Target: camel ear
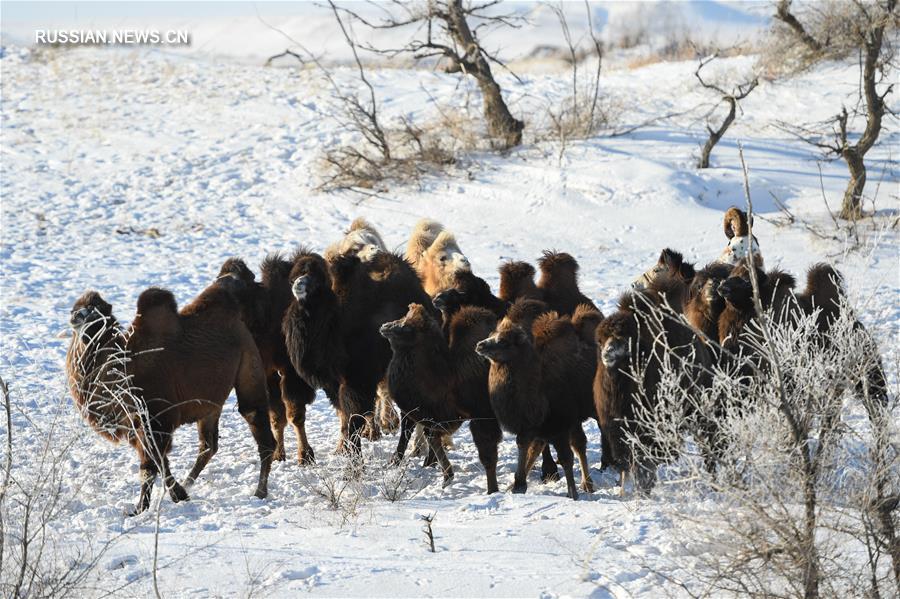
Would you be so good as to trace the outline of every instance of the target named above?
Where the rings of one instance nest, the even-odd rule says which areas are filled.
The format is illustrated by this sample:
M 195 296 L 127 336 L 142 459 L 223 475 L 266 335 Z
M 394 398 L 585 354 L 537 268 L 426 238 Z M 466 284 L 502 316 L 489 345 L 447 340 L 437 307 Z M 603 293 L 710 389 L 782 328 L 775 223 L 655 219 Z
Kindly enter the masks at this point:
M 660 265 L 664 265 L 668 266 L 674 270 L 679 270 L 683 262 L 683 256 L 679 253 L 669 248 L 665 248 L 661 253 L 657 263 Z

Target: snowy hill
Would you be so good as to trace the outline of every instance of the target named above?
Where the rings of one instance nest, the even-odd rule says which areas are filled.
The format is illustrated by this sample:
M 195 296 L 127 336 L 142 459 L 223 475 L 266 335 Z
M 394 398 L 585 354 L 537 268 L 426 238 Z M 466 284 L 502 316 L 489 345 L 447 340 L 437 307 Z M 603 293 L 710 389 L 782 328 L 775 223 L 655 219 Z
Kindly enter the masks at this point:
M 353 58 L 340 33 L 328 4 L 315 2 L 234 4 L 179 3 L 169 6 L 162 2 L 147 6 L 122 4 L 108 6 L 94 3 L 72 4 L 51 15 L 12 1 L 5 11 L 2 33 L 6 43 L 28 44 L 33 41 L 34 29 L 101 29 L 150 28 L 188 30 L 193 41 L 189 48 L 170 50 L 182 54 L 224 57 L 257 64 L 289 47 L 305 46 L 328 62 L 348 62 Z M 619 44 L 624 37 L 640 38 L 639 43 L 659 47 L 673 38 L 688 37 L 698 42 L 717 42 L 725 45 L 754 39 L 769 22 L 768 11 L 762 3 L 752 3 L 700 0 L 684 2 L 611 1 L 590 2 L 591 21 L 599 37 L 609 44 Z M 509 15 L 519 19 L 517 28 L 489 28 L 480 32 L 486 47 L 502 59 L 513 61 L 532 55 L 536 49 L 562 46 L 559 20 L 548 5 L 530 2 L 509 2 L 495 7 L 487 13 Z M 354 30 L 359 42 L 390 48 L 395 40 L 412 32 L 413 28 L 373 31 L 359 24 Z M 587 29 L 587 13 L 582 3 L 561 3 L 570 27 L 580 38 Z M 385 11 L 374 4 L 348 2 L 345 6 L 376 22 L 385 17 Z M 365 55 L 366 60 L 379 60 L 377 56 Z
M 100 593 L 116 583 L 122 596 L 148 596 L 155 515 L 122 518 L 137 493 L 137 463 L 130 448 L 111 445 L 90 432 L 72 408 L 63 373 L 66 342 L 58 339 L 75 297 L 90 287 L 101 291 L 124 323 L 132 320 L 137 295 L 149 285 L 168 287 L 183 305 L 214 278 L 223 260 L 238 254 L 254 268 L 266 253 L 305 244 L 322 251 L 358 215 L 371 220 L 392 247 L 401 248 L 419 217 L 434 217 L 455 232 L 474 269 L 496 289 L 500 261 L 511 258 L 533 261 L 547 247 L 568 251 L 580 261 L 580 287 L 607 313 L 622 292 L 668 245 L 703 265 L 723 248 L 722 213 L 744 200 L 737 142 L 743 142 L 758 219 L 756 231 L 768 264 L 801 274 L 813 262 L 828 260 L 843 271 L 854 296 L 866 300 L 860 317 L 877 336 L 887 365 L 897 364 L 898 291 L 897 176 L 894 153 L 900 133 L 889 129 L 867 159 L 872 180 L 881 181 L 873 218 L 860 224 L 864 250 L 815 236 L 802 226 L 776 226 L 776 197 L 804 220 L 829 227 L 822 194 L 836 207 L 847 179 L 843 162 L 820 163 L 814 150 L 775 127 L 776 121 L 811 122 L 828 118 L 857 91 L 858 66 L 831 63 L 787 82 L 765 83 L 742 103 L 743 112 L 713 155 L 713 167 L 700 172 L 693 167 L 704 137 L 703 114 L 716 101 L 696 84 L 693 61 L 604 73 L 600 86 L 620 108 L 616 118 L 622 129 L 665 114 L 681 114 L 622 136 L 598 136 L 582 141 L 529 143 L 505 156 L 475 152 L 449 173 L 372 194 L 319 192 L 321 152 L 355 140 L 335 122 L 336 99 L 316 71 L 259 67 L 260 59 L 285 48 L 267 27 L 246 16 L 213 18 L 206 15 L 164 21 L 192 29 L 195 43 L 189 51 L 79 49 L 38 54 L 22 46 L 5 46 L 2 61 L 2 271 L 2 374 L 13 392 L 14 455 L 37 460 L 47 435 L 73 443 L 59 484 L 74 497 L 55 526 L 62 561 L 76 548 L 116 540 L 99 559 Z M 349 507 L 333 511 L 316 491 L 322 480 L 340 479 L 340 459 L 330 453 L 338 438 L 337 418 L 321 392 L 308 416 L 309 437 L 323 465 L 311 474 L 290 460 L 274 465 L 268 500 L 253 499 L 256 450 L 231 399 L 222 416 L 220 449 L 185 504 L 163 501 L 160 519 L 160 582 L 164 597 L 229 596 L 251 592 L 287 597 L 305 592 L 331 596 L 680 596 L 689 573 L 672 566 L 667 478 L 650 499 L 620 498 L 611 473 L 592 473 L 600 489 L 575 503 L 565 498 L 565 482 L 543 485 L 533 479 L 525 496 L 506 493 L 515 465 L 515 443 L 507 436 L 500 448 L 500 494 L 483 495 L 483 473 L 466 426 L 449 455 L 458 472 L 452 485 L 442 490 L 438 472 L 412 465 L 413 482 L 399 484 L 385 466 L 396 437 L 365 445 L 368 472 Z M 426 122 L 446 106 L 461 107 L 472 88 L 453 75 L 418 70 L 382 69 L 370 73 L 384 116 L 394 124 L 403 116 Z M 666 5 L 687 27 L 728 36 L 741 35 L 766 23 L 755 4 L 691 2 Z M 515 114 L 533 124 L 569 90 L 566 73 L 500 78 Z M 559 39 L 555 18 L 540 7 L 519 5 L 534 24 L 488 38 L 512 58 Z M 303 4 L 277 26 L 339 61 L 346 49 L 325 29 L 323 9 Z M 645 4 L 608 2 L 593 7 L 595 25 L 604 32 L 646 10 Z M 192 426 L 177 431 L 171 463 L 180 477 L 194 457 L 196 437 Z M 421 515 L 435 513 L 436 554 L 424 548 Z M 749 71 L 753 56 L 721 60 L 721 76 Z M 590 463 L 599 466 L 599 436 L 595 423 L 587 422 Z M 343 86 L 359 85 L 352 69 L 340 68 L 335 73 Z M 4 20 L 4 41 L 28 29 Z M 385 499 L 385 489 L 405 485 L 400 502 Z M 576 25 L 581 4 L 567 6 Z M 78 23 L 102 23 L 82 14 Z M 287 434 L 289 455 L 297 441 Z

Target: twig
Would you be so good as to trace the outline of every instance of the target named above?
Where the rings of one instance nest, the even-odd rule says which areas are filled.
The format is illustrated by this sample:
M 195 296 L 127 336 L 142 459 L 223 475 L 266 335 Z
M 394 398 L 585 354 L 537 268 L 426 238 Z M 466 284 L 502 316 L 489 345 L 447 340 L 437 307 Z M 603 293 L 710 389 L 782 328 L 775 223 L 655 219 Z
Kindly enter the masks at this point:
M 426 539 L 430 552 L 435 553 L 434 535 L 433 532 L 432 524 L 437 513 L 435 512 L 429 515 L 420 515 L 420 519 L 425 522 L 422 531 L 426 535 Z
M 822 170 L 820 162 L 817 162 L 818 173 L 819 173 L 820 188 L 823 200 L 825 204 L 828 213 L 836 229 L 841 230 L 834 215 L 830 208 L 828 203 L 827 198 L 824 187 L 824 183 Z
M 264 65 L 265 67 L 269 67 L 273 61 L 279 58 L 286 56 L 290 56 L 295 58 L 300 61 L 301 64 L 306 65 L 309 61 L 305 60 L 302 56 L 296 53 L 289 49 L 282 52 L 269 57 L 266 61 Z

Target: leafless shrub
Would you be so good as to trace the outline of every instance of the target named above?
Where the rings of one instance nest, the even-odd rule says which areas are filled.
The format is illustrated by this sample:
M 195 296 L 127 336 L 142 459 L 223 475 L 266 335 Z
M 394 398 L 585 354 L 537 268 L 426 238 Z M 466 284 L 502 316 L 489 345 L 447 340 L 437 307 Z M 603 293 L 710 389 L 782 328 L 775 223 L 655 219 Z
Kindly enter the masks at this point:
M 18 435 L 26 444 L 14 443 L 11 390 L 5 381 L 0 377 L 6 428 L 4 452 L 3 483 L 0 489 L 0 594 L 6 597 L 56 597 L 77 596 L 109 588 L 115 584 L 103 578 L 104 571 L 99 566 L 104 557 L 128 531 L 97 542 L 92 532 L 63 534 L 58 529 L 70 515 L 74 504 L 78 503 L 83 481 L 72 479 L 70 467 L 73 449 L 79 442 L 82 436 L 64 426 L 65 414 L 69 413 L 65 400 L 55 407 L 49 423 L 40 423 L 24 414 L 25 425 L 16 428 Z
M 815 314 L 789 318 L 763 310 L 755 273 L 752 278 L 757 317 L 743 338 L 751 354 L 730 354 L 713 343 L 723 357 L 711 370 L 712 384 L 704 388 L 683 385 L 684 364 L 675 349 L 669 347 L 660 369 L 661 380 L 656 401 L 636 415 L 642 429 L 652 431 L 652 445 L 632 435 L 633 451 L 644 459 L 671 463 L 678 492 L 672 506 L 676 513 L 675 542 L 683 548 L 673 553 L 690 561 L 695 581 L 683 581 L 701 596 L 893 596 L 900 581 L 900 545 L 896 534 L 900 488 L 896 392 L 890 401 L 871 374 L 881 369 L 881 360 L 871 334 L 858 324 L 852 306 L 843 304 L 826 337 L 817 330 Z M 713 424 L 719 465 L 711 472 L 703 461 L 704 430 Z M 845 423 L 844 416 L 861 412 L 867 416 L 866 422 Z M 659 318 L 683 318 L 672 312 L 660 312 Z M 684 444 L 687 432 L 694 432 L 693 443 Z
M 354 458 L 340 459 L 331 464 L 317 463 L 302 469 L 297 473 L 299 485 L 310 495 L 319 498 L 325 502 L 327 508 L 336 516 L 338 525 L 342 527 L 357 520 L 368 497 L 364 480 L 362 458 Z
M 413 498 L 421 492 L 428 482 L 417 475 L 413 463 L 414 457 L 408 454 L 397 463 L 382 469 L 376 483 L 380 495 L 392 503 Z
M 756 44 L 747 42 L 737 43 L 725 49 L 713 42 L 700 40 L 686 34 L 683 36 L 670 38 L 666 43 L 656 48 L 650 48 L 627 60 L 626 65 L 630 70 L 664 62 L 676 62 L 694 60 L 717 53 L 722 58 L 755 54 L 759 50 Z
M 325 152 L 321 160 L 322 180 L 318 187 L 325 191 L 343 189 L 384 191 L 390 184 L 418 182 L 424 177 L 443 173 L 462 164 L 469 153 L 484 146 L 479 143 L 478 133 L 480 124 L 463 112 L 443 110 L 433 119 L 419 125 L 404 119 L 398 126 L 385 129 L 385 139 L 392 149 L 391 157 L 387 159 L 374 155 L 366 144 L 343 146 Z
M 562 4 L 549 5 L 559 21 L 567 52 L 567 61 L 570 66 L 572 84 L 569 95 L 560 102 L 553 101 L 547 110 L 550 128 L 540 127 L 536 139 L 546 138 L 546 130 L 561 142 L 560 158 L 563 156 L 568 139 L 581 139 L 589 137 L 600 129 L 609 126 L 609 99 L 601 94 L 600 87 L 603 53 L 602 44 L 593 28 L 592 13 L 589 3 L 585 2 L 585 8 L 587 16 L 587 31 L 577 39 L 571 30 Z M 579 79 L 579 65 L 587 61 L 587 59 L 596 60 L 596 65 L 587 81 Z

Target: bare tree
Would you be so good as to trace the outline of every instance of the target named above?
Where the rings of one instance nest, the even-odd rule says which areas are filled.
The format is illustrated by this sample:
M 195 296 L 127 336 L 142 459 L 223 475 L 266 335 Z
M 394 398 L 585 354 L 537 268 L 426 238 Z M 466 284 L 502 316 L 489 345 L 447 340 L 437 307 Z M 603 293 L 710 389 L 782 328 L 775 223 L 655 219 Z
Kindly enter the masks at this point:
M 832 119 L 833 129 L 830 141 L 823 141 L 815 137 L 806 139 L 830 154 L 844 158 L 851 174 L 843 196 L 840 214 L 841 219 L 856 220 L 862 215 L 862 201 L 867 175 L 864 157 L 878 140 L 886 113 L 891 113 L 884 99 L 893 91 L 894 83 L 887 83 L 891 70 L 895 67 L 893 37 L 900 24 L 896 0 L 854 0 L 850 2 L 833 2 L 810 8 L 800 18 L 792 12 L 790 0 L 781 0 L 777 6 L 775 18 L 786 26 L 774 34 L 795 39 L 803 50 L 800 62 L 802 68 L 821 60 L 840 58 L 855 54 L 859 56 L 860 70 L 860 83 L 859 96 L 854 108 L 848 112 L 846 107 Z M 866 118 L 864 130 L 854 144 L 850 124 L 856 115 Z
M 480 28 L 493 25 L 517 26 L 517 18 L 513 15 L 491 14 L 490 9 L 498 4 L 500 0 L 489 0 L 481 3 L 458 0 L 430 0 L 424 3 L 395 3 L 392 7 L 398 11 L 378 21 L 370 21 L 348 8 L 338 8 L 358 21 L 374 29 L 398 29 L 414 25 L 424 32 L 424 39 L 414 39 L 399 48 L 387 49 L 370 46 L 360 46 L 372 52 L 390 56 L 405 54 L 411 55 L 417 60 L 439 58 L 445 60 L 447 72 L 461 72 L 474 78 L 482 94 L 484 115 L 489 134 L 500 142 L 502 149 L 510 148 L 521 144 L 524 123 L 512 115 L 503 97 L 502 91 L 492 72 L 491 63 L 504 66 L 500 60 L 486 51 L 479 41 L 477 33 Z M 469 19 L 477 19 L 479 23 L 473 30 L 469 23 Z
M 721 96 L 721 100 L 727 104 L 729 111 L 719 126 L 714 129 L 707 123 L 706 127 L 709 136 L 702 150 L 700 159 L 698 160 L 697 169 L 709 168 L 710 155 L 714 147 L 722 138 L 735 119 L 739 101 L 747 97 L 758 85 L 758 77 L 754 76 L 747 81 L 739 83 L 728 90 L 716 84 L 704 80 L 701 74 L 703 68 L 717 58 L 720 54 L 716 53 L 706 58 L 700 59 L 698 66 L 694 74 L 698 81 L 704 88 L 715 91 Z

